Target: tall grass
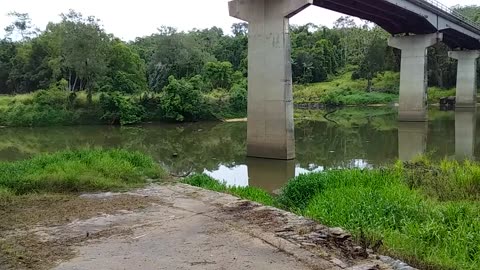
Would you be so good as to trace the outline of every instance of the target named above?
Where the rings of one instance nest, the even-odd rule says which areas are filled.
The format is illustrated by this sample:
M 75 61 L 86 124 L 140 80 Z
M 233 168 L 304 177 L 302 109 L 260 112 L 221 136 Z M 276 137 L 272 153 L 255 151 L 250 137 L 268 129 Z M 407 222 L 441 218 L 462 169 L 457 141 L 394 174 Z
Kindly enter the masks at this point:
M 455 96 L 456 94 L 456 90 L 454 89 L 444 89 L 437 87 L 430 87 L 428 90 L 428 102 L 431 104 L 437 104 L 440 102 L 440 98 L 452 96 Z
M 78 151 L 66 151 L 53 154 L 45 154 L 37 156 L 29 160 L 14 162 L 6 162 L 0 163 L 0 197 L 8 194 L 19 195 L 35 193 L 59 193 L 101 191 L 134 187 L 144 184 L 146 178 L 158 178 L 163 176 L 163 171 L 151 158 L 137 152 L 130 152 L 122 150 L 80 150 Z
M 273 197 L 254 188 L 236 188 L 228 187 L 206 176 L 194 176 L 184 181 L 189 184 L 232 194 L 244 198 L 261 202 L 266 201 L 268 205 L 274 205 L 314 219 L 328 226 L 342 227 L 352 232 L 358 241 L 362 240 L 372 244 L 383 242 L 380 252 L 402 259 L 421 269 L 480 269 L 480 164 L 467 161 L 460 163 L 455 161 L 445 160 L 435 163 L 424 157 L 409 163 L 398 163 L 391 167 L 371 170 L 350 169 L 346 170 L 335 170 L 299 176 L 287 183 L 278 197 Z
M 278 200 L 283 207 L 312 218 L 330 226 L 338 226 L 346 228 L 359 238 L 362 233 L 373 243 L 381 239 L 384 245 L 381 252 L 399 257 L 423 269 L 480 269 L 480 209 L 478 184 L 480 165 L 469 162 L 461 163 L 446 160 L 436 164 L 423 160 L 415 163 L 397 164 L 394 168 L 370 170 L 338 170 L 298 177 L 287 184 Z
M 240 198 L 255 201 L 266 205 L 272 206 L 276 203 L 273 197 L 265 191 L 254 187 L 230 187 L 225 184 L 218 181 L 206 175 L 201 174 L 189 177 L 183 180 L 183 183 L 202 188 L 219 192 L 231 194 Z
M 0 96 L 0 125 L 9 126 L 45 126 L 64 125 L 89 124 L 96 124 L 101 122 L 100 120 L 102 113 L 98 105 L 98 95 L 94 96 L 91 104 L 87 103 L 86 93 L 82 92 L 77 93 L 75 99 L 70 103 L 69 98 L 70 92 L 53 89 L 41 90 L 33 93 L 11 96 Z

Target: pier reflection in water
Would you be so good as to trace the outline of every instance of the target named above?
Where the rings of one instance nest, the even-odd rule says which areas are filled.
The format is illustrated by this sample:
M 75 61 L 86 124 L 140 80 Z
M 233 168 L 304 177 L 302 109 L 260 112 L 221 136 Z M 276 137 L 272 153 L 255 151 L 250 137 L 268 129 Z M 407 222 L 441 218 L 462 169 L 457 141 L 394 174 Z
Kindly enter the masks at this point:
M 425 153 L 427 148 L 428 123 L 424 122 L 399 122 L 398 127 L 399 159 L 403 161 L 408 161 L 412 159 L 417 156 Z
M 460 160 L 465 159 L 474 159 L 475 145 L 477 118 L 477 112 L 476 108 L 457 108 L 455 112 L 455 154 L 456 158 Z

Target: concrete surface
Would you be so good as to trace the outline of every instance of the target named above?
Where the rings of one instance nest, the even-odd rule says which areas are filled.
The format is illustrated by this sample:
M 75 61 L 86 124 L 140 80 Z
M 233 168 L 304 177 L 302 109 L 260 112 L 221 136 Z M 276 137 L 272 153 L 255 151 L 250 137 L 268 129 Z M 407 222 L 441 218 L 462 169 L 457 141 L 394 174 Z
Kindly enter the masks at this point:
M 62 226 L 43 228 L 37 228 L 34 233 L 46 241 L 58 241 L 67 238 L 77 238 L 112 230 L 119 232 L 126 229 L 130 233 L 116 234 L 105 234 L 107 237 L 90 239 L 75 247 L 77 257 L 61 263 L 53 269 L 80 269 L 85 270 L 104 269 L 279 269 L 342 269 L 355 270 L 396 269 L 390 266 L 394 260 L 381 256 L 371 255 L 367 258 L 355 255 L 359 247 L 353 246 L 350 234 L 338 228 L 329 228 L 309 220 L 281 210 L 238 199 L 234 197 L 180 184 L 173 185 L 155 186 L 127 193 L 131 195 L 146 196 L 160 198 L 161 202 L 143 210 L 134 212 L 122 211 L 115 215 L 103 215 L 87 220 L 77 220 Z M 102 199 L 123 194 L 108 194 L 87 195 Z
M 289 30 L 289 18 L 313 3 L 313 0 L 236 0 L 229 2 L 230 15 L 249 23 L 248 40 L 248 120 L 247 143 L 247 156 L 254 157 L 288 160 L 295 158 L 295 143 L 294 134 L 291 48 Z
M 469 108 L 476 107 L 477 99 L 477 60 L 480 56 L 480 51 L 475 50 L 473 51 L 449 51 L 449 57 L 453 58 L 458 60 L 457 76 L 456 97 L 456 107 L 459 108 L 464 107 Z
M 427 120 L 427 48 L 442 40 L 443 34 L 433 34 L 395 37 L 391 37 L 388 42 L 389 46 L 396 48 L 401 50 L 401 61 L 399 101 L 399 121 L 415 122 Z

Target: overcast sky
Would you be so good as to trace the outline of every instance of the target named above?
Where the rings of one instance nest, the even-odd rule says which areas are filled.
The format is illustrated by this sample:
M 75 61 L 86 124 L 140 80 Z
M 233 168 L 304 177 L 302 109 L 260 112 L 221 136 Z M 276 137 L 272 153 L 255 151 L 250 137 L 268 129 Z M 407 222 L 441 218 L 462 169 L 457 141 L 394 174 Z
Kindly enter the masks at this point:
M 12 20 L 5 15 L 9 12 L 14 11 L 25 13 L 29 13 L 35 25 L 43 30 L 49 21 L 59 22 L 59 13 L 66 13 L 70 8 L 87 15 L 94 15 L 101 20 L 107 32 L 112 33 L 125 40 L 131 40 L 139 36 L 149 35 L 155 32 L 158 27 L 164 25 L 173 26 L 181 30 L 188 30 L 194 28 L 205 28 L 213 26 L 219 26 L 229 32 L 231 24 L 238 21 L 228 16 L 228 0 L 0 0 L 0 37 L 4 36 L 3 30 Z M 292 24 L 303 24 L 311 22 L 316 24 L 330 26 L 341 14 L 336 13 L 313 6 L 292 18 Z M 439 0 L 449 7 L 458 4 L 466 5 L 473 4 L 480 5 L 480 0 Z

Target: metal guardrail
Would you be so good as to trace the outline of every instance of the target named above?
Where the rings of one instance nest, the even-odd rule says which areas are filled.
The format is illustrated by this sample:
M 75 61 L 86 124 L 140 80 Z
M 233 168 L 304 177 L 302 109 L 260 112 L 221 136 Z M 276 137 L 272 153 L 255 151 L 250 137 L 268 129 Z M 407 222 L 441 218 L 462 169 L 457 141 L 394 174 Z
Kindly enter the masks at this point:
M 436 0 L 421 0 L 428 3 L 438 8 L 443 11 L 448 13 L 453 16 L 478 29 L 479 31 L 480 29 L 480 23 L 474 21 L 468 18 L 460 13 L 445 5 Z

